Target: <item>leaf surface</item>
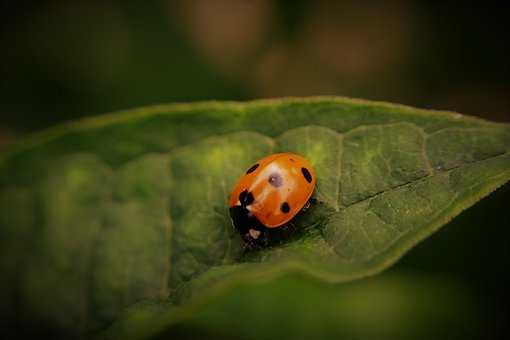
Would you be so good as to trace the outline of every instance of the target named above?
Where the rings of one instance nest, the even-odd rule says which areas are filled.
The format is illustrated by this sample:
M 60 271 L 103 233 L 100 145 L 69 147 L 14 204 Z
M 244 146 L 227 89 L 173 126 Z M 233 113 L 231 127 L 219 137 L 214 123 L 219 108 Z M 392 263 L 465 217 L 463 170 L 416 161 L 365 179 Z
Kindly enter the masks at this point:
M 331 282 L 349 281 L 383 271 L 413 246 L 480 199 L 510 179 L 510 127 L 452 113 L 421 110 L 397 105 L 337 98 L 322 97 L 233 103 L 216 102 L 160 106 L 120 113 L 74 123 L 51 130 L 20 143 L 0 158 L 0 250 L 6 308 L 2 313 L 14 310 L 28 320 L 43 320 L 60 329 L 97 330 L 110 323 L 128 306 L 145 299 L 163 299 L 181 304 L 247 280 L 267 280 L 291 272 L 309 275 Z M 297 231 L 286 243 L 244 256 L 241 239 L 232 229 L 228 214 L 227 199 L 231 188 L 242 173 L 259 158 L 277 151 L 297 152 L 307 158 L 316 168 L 318 180 L 314 196 L 320 201 L 295 219 Z

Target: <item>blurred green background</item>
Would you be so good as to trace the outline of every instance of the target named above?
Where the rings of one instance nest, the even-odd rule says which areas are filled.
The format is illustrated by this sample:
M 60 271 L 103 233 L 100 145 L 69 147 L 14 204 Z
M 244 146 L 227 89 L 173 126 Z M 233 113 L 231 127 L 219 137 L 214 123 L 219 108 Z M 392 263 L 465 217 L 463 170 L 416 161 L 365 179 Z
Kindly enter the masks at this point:
M 425 108 L 448 109 L 500 121 L 510 120 L 510 87 L 508 83 L 510 64 L 506 51 L 508 43 L 508 21 L 504 12 L 493 6 L 463 7 L 415 1 L 396 1 L 382 2 L 356 1 L 198 0 L 162 1 L 3 1 L 0 10 L 0 67 L 1 71 L 0 144 L 4 145 L 20 135 L 75 118 L 156 103 L 204 100 L 244 100 L 256 98 L 329 94 L 396 102 Z
M 440 3 L 413 1 L 374 2 L 370 1 L 196 0 L 175 1 L 4 1 L 0 6 L 0 100 L 0 150 L 25 134 L 69 120 L 150 104 L 204 100 L 236 100 L 288 96 L 337 95 L 395 102 L 426 108 L 453 110 L 497 121 L 510 121 L 510 59 L 507 52 L 509 27 L 507 13 L 487 2 L 477 7 L 462 7 Z M 462 215 L 447 227 L 414 249 L 386 275 L 400 274 L 442 278 L 464 288 L 476 306 L 481 332 L 475 336 L 497 338 L 506 334 L 507 290 L 509 282 L 506 271 L 509 266 L 510 189 L 508 185 Z M 435 309 L 449 311 L 449 307 L 438 303 Z

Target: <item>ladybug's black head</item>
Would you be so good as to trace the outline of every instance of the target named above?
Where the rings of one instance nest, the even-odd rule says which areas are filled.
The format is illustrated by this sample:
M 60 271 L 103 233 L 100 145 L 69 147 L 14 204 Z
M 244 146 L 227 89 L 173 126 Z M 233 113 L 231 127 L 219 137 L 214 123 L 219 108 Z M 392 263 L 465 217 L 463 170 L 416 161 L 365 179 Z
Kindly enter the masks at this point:
M 240 234 L 244 241 L 250 246 L 254 248 L 258 248 L 266 246 L 268 241 L 267 236 L 267 228 L 263 225 L 260 222 L 245 206 L 238 205 L 230 208 L 230 214 L 233 226 Z

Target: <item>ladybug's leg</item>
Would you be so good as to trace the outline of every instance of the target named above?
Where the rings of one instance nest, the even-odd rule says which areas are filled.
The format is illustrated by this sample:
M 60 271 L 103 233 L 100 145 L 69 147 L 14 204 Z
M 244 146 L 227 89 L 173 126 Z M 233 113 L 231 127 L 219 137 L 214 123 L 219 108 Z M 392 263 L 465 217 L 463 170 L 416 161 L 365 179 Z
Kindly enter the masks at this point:
M 283 226 L 282 229 L 282 235 L 281 235 L 283 240 L 287 240 L 293 236 L 296 232 L 297 231 L 297 227 L 293 222 L 289 222 Z
M 246 242 L 243 243 L 242 254 L 245 255 L 249 250 L 250 252 L 251 247 L 250 243 Z
M 255 251 L 261 248 L 261 247 L 254 242 L 250 241 L 245 241 L 243 247 L 242 252 L 242 256 L 244 256 L 248 253 Z
M 297 228 L 295 224 L 292 222 L 290 222 L 286 224 L 285 227 L 288 230 L 292 233 L 294 233 L 295 232 Z
M 309 199 L 306 203 L 302 209 L 302 211 L 305 211 L 309 209 L 312 204 L 316 204 L 318 201 L 317 199 L 312 197 L 312 198 Z

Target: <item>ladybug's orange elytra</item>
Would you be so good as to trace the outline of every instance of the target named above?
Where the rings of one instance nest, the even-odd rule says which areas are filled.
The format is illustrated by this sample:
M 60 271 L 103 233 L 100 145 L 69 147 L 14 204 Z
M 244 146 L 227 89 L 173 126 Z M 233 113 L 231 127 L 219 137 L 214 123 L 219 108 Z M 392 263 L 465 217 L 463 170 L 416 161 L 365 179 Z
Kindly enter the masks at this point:
M 270 155 L 253 164 L 239 180 L 233 189 L 229 201 L 230 211 L 234 227 L 239 230 L 245 240 L 250 241 L 257 238 L 265 228 L 272 229 L 285 225 L 306 205 L 312 195 L 316 182 L 316 175 L 313 166 L 304 158 L 298 155 L 290 153 L 280 153 Z

